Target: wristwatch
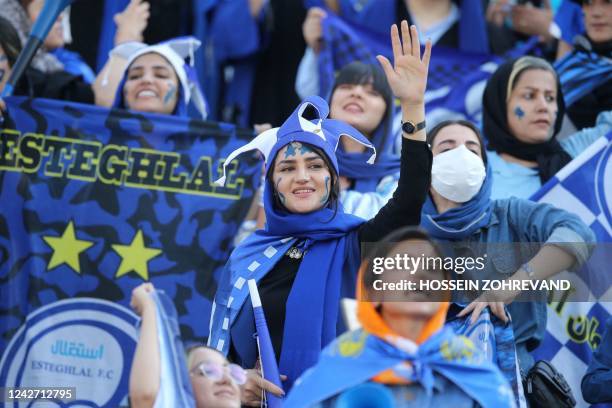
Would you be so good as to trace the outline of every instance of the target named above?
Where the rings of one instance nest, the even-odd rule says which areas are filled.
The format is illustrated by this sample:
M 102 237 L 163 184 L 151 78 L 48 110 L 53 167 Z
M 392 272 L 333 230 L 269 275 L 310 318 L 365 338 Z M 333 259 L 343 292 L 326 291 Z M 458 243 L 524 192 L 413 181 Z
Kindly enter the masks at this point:
M 423 121 L 415 125 L 414 123 L 410 121 L 406 121 L 406 122 L 402 121 L 402 131 L 407 134 L 413 134 L 425 128 L 426 126 L 426 122 L 424 119 Z

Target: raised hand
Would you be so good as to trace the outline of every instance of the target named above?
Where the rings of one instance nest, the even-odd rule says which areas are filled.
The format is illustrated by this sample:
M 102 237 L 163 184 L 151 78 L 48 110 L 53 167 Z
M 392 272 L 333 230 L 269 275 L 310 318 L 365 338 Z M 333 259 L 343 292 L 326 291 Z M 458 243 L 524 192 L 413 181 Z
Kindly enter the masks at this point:
M 144 311 L 144 310 L 154 305 L 153 299 L 150 297 L 150 293 L 155 290 L 153 284 L 147 282 L 141 284 L 132 291 L 132 295 L 130 305 L 135 312 L 141 317 Z
M 421 54 L 420 43 L 416 26 L 408 27 L 408 23 L 404 20 L 401 24 L 401 41 L 397 25 L 394 24 L 391 28 L 391 41 L 394 61 L 393 66 L 387 58 L 381 55 L 376 56 L 379 62 L 380 62 L 386 75 L 388 82 L 394 94 L 400 101 L 403 106 L 409 106 L 420 105 L 424 103 L 424 97 L 427 81 L 427 76 L 431 52 L 431 41 L 427 41 L 422 59 Z
M 115 37 L 115 45 L 118 45 L 124 42 L 135 41 L 143 42 L 143 33 L 147 26 L 150 13 L 149 9 L 150 7 L 149 3 L 142 0 L 130 0 L 130 2 L 124 10 L 114 16 L 114 21 L 117 26 L 117 31 Z

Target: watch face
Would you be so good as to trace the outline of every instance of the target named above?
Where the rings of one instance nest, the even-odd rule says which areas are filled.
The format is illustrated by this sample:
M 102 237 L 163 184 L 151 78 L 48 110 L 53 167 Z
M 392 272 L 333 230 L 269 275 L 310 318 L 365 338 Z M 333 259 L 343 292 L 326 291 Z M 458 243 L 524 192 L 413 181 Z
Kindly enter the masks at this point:
M 406 133 L 411 134 L 415 132 L 415 126 L 412 122 L 408 121 L 407 121 L 402 124 L 402 130 Z

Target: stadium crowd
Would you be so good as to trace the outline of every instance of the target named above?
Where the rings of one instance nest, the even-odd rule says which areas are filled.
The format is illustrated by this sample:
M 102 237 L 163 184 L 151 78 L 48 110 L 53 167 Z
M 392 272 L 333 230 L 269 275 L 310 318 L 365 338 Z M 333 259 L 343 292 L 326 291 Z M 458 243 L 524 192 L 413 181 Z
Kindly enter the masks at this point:
M 229 157 L 238 161 L 247 150 L 259 150 L 263 155 L 262 183 L 223 272 L 218 282 L 208 337 L 184 352 L 195 407 L 260 406 L 266 395 L 282 398 L 286 406 L 356 406 L 356 401 L 371 398 L 370 406 L 536 406 L 571 406 L 572 393 L 591 403 L 612 403 L 612 319 L 584 377 L 581 389 L 565 390 L 562 375 L 572 367 L 554 367 L 550 382 L 527 380 L 546 376 L 532 354 L 543 342 L 547 320 L 546 297 L 519 302 L 520 293 L 499 293 L 462 302 L 446 291 L 440 299 L 423 291 L 407 291 L 399 301 L 372 292 L 372 258 L 402 253 L 443 257 L 446 242 L 473 246 L 502 243 L 529 244 L 529 251 L 498 251 L 487 272 L 466 273 L 466 278 L 548 279 L 565 270 L 576 271 L 589 260 L 596 236 L 577 215 L 548 204 L 536 203 L 529 198 L 599 138 L 612 131 L 612 3 L 608 0 L 303 0 L 160 1 L 130 0 L 118 11 L 116 1 L 78 1 L 61 14 L 14 89 L 13 95 L 61 100 L 197 120 L 228 122 L 253 130 L 253 140 Z M 436 96 L 429 92 L 435 58 L 441 48 L 468 59 L 487 54 L 496 61 L 478 95 L 477 119 L 450 111 L 430 117 L 427 104 Z M 161 325 L 149 282 L 133 289 L 131 307 L 141 317 L 140 334 L 128 383 L 132 407 L 160 407 L 162 383 L 170 381 L 163 372 L 156 326 Z M 0 92 L 4 87 L 45 0 L 0 0 Z M 254 263 L 258 265 L 258 288 L 281 381 L 270 378 L 262 364 L 250 303 L 245 297 L 232 303 L 234 290 Z M 383 40 L 392 54 L 354 60 L 334 68 L 333 82 L 326 84 L 324 66 L 336 58 L 333 20 L 355 28 L 354 33 Z M 497 331 L 506 328 L 511 339 L 509 358 L 488 355 L 450 322 L 474 323 L 486 314 Z M 406 280 L 449 278 L 453 271 L 420 269 Z M 358 299 L 356 312 L 343 307 L 342 298 Z M 262 263 L 258 255 L 270 251 L 279 254 Z M 364 243 L 375 243 L 371 252 L 362 252 Z M 0 109 L 7 115 L 5 102 L 0 98 Z M 353 312 L 357 326 L 345 314 Z

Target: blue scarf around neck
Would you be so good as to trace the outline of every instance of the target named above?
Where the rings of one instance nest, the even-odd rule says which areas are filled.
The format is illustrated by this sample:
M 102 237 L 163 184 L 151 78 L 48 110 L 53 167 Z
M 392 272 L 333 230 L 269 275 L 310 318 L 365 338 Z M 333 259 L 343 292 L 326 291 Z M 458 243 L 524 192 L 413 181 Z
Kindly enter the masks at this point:
M 335 213 L 329 206 L 307 214 L 296 214 L 274 208 L 270 184 L 266 184 L 264 194 L 267 227 L 253 234 L 234 250 L 224 270 L 215 299 L 211 321 L 211 330 L 208 344 L 227 354 L 231 343 L 230 329 L 243 306 L 248 307 L 250 301 L 246 281 L 250 279 L 261 280 L 276 264 L 292 245 L 299 243 L 306 251 L 301 262 L 287 301 L 283 340 L 279 368 L 279 372 L 289 378 L 282 384 L 287 391 L 303 371 L 316 363 L 322 349 L 337 336 L 338 313 L 342 291 L 349 287 L 354 291 L 360 252 L 357 229 L 364 221 L 360 218 L 343 212 L 341 208 Z M 235 339 L 242 342 L 246 339 Z
M 421 227 L 432 237 L 438 239 L 454 241 L 465 239 L 479 229 L 488 225 L 492 210 L 492 202 L 490 198 L 492 186 L 492 172 L 490 164 L 486 164 L 486 176 L 482 186 L 478 193 L 470 200 L 441 214 L 439 214 L 433 201 L 429 194 L 427 198 L 422 210 Z
M 385 370 L 393 369 L 395 375 L 402 377 L 411 382 L 418 382 L 430 395 L 433 391 L 435 375 L 441 375 L 453 383 L 481 406 L 486 407 L 515 407 L 513 394 L 502 374 L 478 350 L 467 338 L 455 335 L 450 328 L 445 328 L 432 336 L 413 352 L 404 351 L 380 338 L 361 329 L 344 334 L 326 348 L 317 364 L 303 376 L 285 400 L 285 406 L 297 408 L 308 407 L 328 399 L 350 388 L 368 381 Z M 409 361 L 410 367 L 404 364 Z

